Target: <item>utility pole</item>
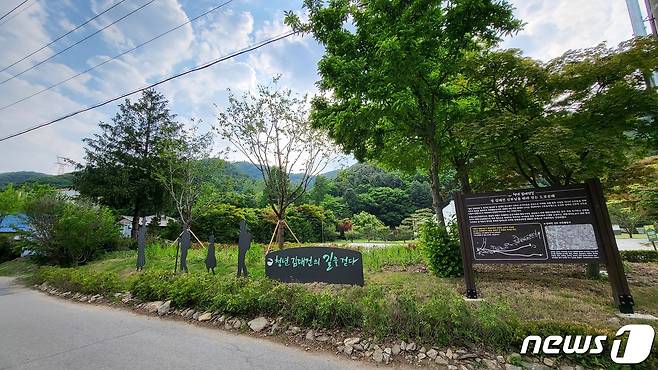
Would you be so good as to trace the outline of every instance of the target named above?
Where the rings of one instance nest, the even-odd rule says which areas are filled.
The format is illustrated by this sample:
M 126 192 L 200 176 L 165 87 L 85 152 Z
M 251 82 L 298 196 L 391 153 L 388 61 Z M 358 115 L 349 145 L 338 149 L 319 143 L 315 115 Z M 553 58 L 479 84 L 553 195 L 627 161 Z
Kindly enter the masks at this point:
M 658 20 L 655 15 L 658 15 L 658 0 L 645 0 L 645 5 L 647 9 L 648 20 L 649 22 L 652 33 L 654 36 L 658 36 Z
M 626 0 L 626 2 L 630 18 L 633 31 L 633 35 L 636 37 L 641 36 L 645 36 L 647 35 L 642 14 L 638 0 Z
M 626 0 L 627 7 L 633 31 L 633 36 L 638 37 L 647 36 L 647 32 L 644 24 L 645 20 L 649 21 L 651 31 L 654 36 L 658 38 L 657 21 L 655 17 L 658 5 L 658 0 L 644 0 L 648 16 L 647 19 L 644 18 L 640 7 L 639 0 Z M 648 89 L 657 86 L 658 78 L 658 73 L 654 73 L 653 76 L 649 75 L 644 76 Z

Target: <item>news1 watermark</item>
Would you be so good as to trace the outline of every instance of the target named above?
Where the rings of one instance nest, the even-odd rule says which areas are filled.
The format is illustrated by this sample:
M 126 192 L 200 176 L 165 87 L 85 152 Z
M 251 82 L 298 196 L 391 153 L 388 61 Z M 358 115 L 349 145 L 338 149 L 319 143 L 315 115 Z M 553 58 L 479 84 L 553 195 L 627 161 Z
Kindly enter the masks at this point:
M 608 340 L 608 336 L 585 336 L 577 335 L 573 336 L 569 335 L 565 336 L 549 336 L 543 339 L 539 336 L 530 335 L 524 339 L 520 353 L 524 354 L 528 353 L 529 349 L 531 354 L 539 354 L 541 353 L 549 355 L 570 354 L 601 354 L 604 350 L 606 341 Z M 616 364 L 638 364 L 646 360 L 650 354 L 654 340 L 655 332 L 652 326 L 641 324 L 630 324 L 622 327 L 616 332 L 615 338 L 619 338 L 628 332 L 628 337 L 624 349 L 622 349 L 622 339 L 613 339 L 610 357 Z

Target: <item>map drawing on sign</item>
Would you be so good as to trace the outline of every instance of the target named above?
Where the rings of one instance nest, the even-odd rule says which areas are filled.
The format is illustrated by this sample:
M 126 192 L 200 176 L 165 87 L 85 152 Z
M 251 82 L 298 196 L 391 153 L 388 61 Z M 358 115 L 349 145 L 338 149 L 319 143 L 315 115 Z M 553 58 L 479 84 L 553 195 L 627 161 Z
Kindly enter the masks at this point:
M 544 260 L 548 259 L 545 240 L 543 233 L 541 224 L 517 224 L 482 226 L 471 226 L 471 234 L 474 250 L 474 256 L 476 260 L 520 259 L 520 260 L 531 259 L 537 259 Z

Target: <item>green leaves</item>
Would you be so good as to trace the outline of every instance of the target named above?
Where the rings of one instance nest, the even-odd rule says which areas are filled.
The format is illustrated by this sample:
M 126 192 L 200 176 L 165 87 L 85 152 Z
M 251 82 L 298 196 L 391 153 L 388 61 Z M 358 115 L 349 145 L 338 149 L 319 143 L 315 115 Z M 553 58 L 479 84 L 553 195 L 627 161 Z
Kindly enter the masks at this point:
M 457 277 L 463 275 L 463 267 L 460 250 L 459 241 L 456 235 L 451 235 L 444 227 L 440 226 L 434 221 L 428 221 L 423 224 L 420 229 L 420 247 L 424 252 L 430 271 L 440 277 Z
M 167 193 L 156 174 L 162 170 L 167 156 L 164 143 L 178 139 L 181 135 L 181 125 L 175 121 L 175 116 L 168 109 L 168 102 L 163 95 L 154 90 L 145 90 L 138 101 L 134 102 L 127 99 L 119 107 L 119 111 L 110 123 L 99 123 L 101 132 L 83 140 L 86 145 L 85 152 L 85 164 L 80 166 L 80 171 L 76 173 L 74 184 L 81 194 L 97 199 L 105 205 L 133 213 L 148 208 L 151 212 L 161 209 L 165 202 Z M 138 212 L 137 216 L 144 215 Z

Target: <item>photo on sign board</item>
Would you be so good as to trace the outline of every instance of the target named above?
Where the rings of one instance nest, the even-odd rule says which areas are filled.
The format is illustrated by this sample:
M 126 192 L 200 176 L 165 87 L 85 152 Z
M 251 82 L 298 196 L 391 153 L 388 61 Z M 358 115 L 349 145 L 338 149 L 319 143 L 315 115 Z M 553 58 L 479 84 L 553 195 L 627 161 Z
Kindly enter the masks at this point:
M 593 227 L 591 224 L 572 224 L 570 225 L 549 225 L 545 226 L 548 248 L 551 250 L 597 250 L 598 247 Z

